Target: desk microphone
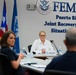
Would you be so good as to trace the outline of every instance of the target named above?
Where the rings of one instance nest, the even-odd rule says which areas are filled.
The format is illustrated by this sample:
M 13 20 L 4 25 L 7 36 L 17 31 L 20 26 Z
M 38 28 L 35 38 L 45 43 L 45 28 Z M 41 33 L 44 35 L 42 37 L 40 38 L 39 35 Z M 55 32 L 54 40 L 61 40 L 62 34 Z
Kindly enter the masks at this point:
M 35 54 L 37 53 L 33 51 L 33 54 Z
M 50 40 L 50 41 L 54 46 L 56 49 L 58 54 L 60 54 L 57 47 L 56 46 L 55 42 L 53 41 L 55 40 Z

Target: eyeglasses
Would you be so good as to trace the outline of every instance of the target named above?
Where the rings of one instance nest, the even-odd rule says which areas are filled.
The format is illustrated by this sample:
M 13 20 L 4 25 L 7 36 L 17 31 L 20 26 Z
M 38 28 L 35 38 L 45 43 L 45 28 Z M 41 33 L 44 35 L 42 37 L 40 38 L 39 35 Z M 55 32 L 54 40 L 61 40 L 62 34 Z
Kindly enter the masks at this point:
M 47 36 L 45 35 L 39 35 L 42 36 Z

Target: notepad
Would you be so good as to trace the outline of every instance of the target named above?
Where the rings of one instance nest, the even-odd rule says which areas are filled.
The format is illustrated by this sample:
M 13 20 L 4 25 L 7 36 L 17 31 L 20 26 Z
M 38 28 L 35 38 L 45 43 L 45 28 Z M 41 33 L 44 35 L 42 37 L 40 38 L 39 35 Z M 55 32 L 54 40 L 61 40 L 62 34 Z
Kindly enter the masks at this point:
M 31 65 L 31 66 L 39 68 L 45 68 L 46 66 L 46 65 L 35 64 Z

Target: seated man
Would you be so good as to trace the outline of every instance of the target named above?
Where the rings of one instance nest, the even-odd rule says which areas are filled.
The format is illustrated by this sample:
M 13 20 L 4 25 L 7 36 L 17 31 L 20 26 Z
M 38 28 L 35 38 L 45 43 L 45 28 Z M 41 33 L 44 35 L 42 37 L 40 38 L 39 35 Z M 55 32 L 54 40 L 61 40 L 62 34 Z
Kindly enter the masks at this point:
M 44 31 L 40 31 L 39 33 L 39 37 L 40 39 L 35 40 L 31 48 L 31 52 L 35 52 L 36 54 L 45 53 L 50 53 L 48 52 L 56 53 L 56 52 L 53 48 L 50 41 L 46 40 L 46 32 Z
M 49 63 L 45 69 L 46 70 L 58 70 L 65 71 L 76 72 L 76 28 L 71 28 L 67 30 L 65 38 L 64 43 L 65 44 L 67 49 L 66 53 L 65 53 L 62 55 L 55 58 L 53 58 L 52 62 Z

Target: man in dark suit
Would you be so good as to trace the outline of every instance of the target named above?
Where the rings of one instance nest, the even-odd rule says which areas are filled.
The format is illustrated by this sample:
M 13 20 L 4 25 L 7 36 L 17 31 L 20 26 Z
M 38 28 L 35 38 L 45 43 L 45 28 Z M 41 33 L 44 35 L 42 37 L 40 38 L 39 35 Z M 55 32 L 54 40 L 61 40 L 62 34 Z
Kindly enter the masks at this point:
M 53 59 L 52 62 L 49 63 L 45 69 L 46 70 L 50 70 L 48 69 L 53 70 L 58 70 L 65 71 L 76 72 L 76 28 L 69 28 L 66 33 L 66 34 L 65 38 L 64 43 L 67 49 L 67 50 L 64 54 Z

